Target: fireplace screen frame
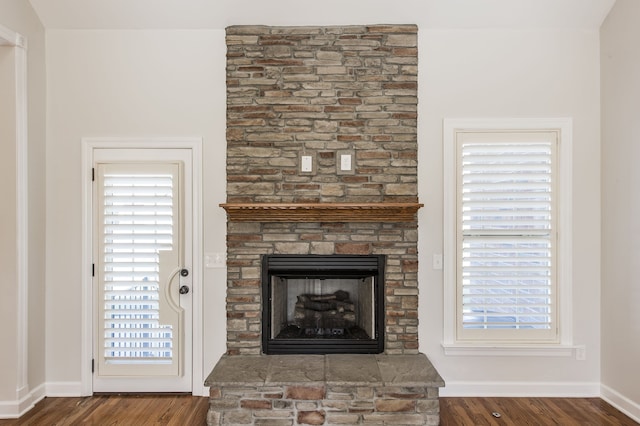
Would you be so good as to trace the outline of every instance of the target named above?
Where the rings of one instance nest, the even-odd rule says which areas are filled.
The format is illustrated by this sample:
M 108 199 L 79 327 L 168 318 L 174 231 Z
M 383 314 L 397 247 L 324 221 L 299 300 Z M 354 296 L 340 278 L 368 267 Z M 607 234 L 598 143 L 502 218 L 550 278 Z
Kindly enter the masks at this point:
M 262 352 L 266 354 L 331 354 L 338 353 L 371 354 L 382 353 L 384 349 L 384 326 L 385 322 L 384 287 L 386 255 L 282 255 L 272 254 L 262 256 L 261 273 L 262 291 Z M 331 338 L 302 338 L 288 339 L 271 337 L 272 300 L 274 277 L 323 279 L 332 278 L 358 278 L 373 277 L 374 335 L 369 339 Z

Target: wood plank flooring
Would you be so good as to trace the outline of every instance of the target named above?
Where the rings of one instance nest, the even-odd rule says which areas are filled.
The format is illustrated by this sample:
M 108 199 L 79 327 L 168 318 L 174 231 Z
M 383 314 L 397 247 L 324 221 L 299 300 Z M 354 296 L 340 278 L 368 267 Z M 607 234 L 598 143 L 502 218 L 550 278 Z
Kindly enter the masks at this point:
M 108 426 L 113 425 L 139 426 L 152 425 L 185 426 L 206 426 L 206 415 L 208 407 L 208 398 L 185 395 L 97 395 L 92 397 L 80 398 L 46 398 L 40 402 L 30 411 L 19 419 L 11 420 L 0 420 L 0 425 L 43 425 L 47 426 L 90 425 Z M 441 398 L 441 426 L 529 426 L 550 426 L 554 425 L 569 426 L 602 426 L 615 425 L 630 426 L 638 424 L 599 398 Z M 500 418 L 493 417 L 492 412 L 500 413 Z
M 441 426 L 483 426 L 487 425 L 540 426 L 582 426 L 615 425 L 630 426 L 638 424 L 603 400 L 599 398 L 440 398 Z M 491 414 L 499 413 L 500 417 L 496 418 Z
M 79 398 L 46 398 L 38 403 L 34 408 L 17 420 L 0 420 L 0 425 L 34 425 L 52 426 L 85 425 L 105 426 L 116 425 L 137 426 L 156 425 L 179 426 L 205 426 L 208 407 L 208 397 L 194 397 L 190 395 L 96 395 L 91 397 Z

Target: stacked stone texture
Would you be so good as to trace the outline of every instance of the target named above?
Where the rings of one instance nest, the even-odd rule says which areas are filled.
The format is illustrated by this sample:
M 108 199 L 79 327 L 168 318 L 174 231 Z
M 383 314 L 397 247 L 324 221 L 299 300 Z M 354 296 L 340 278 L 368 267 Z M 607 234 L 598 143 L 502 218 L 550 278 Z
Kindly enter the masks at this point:
M 232 26 L 227 32 L 227 203 L 417 202 L 417 27 L 412 25 L 377 25 L 373 26 L 306 27 Z M 227 232 L 228 256 L 227 341 L 229 354 L 259 354 L 261 323 L 260 256 L 265 254 L 387 254 L 385 351 L 390 354 L 417 353 L 417 300 L 417 221 L 400 223 L 280 223 L 229 222 Z M 337 173 L 337 151 L 353 152 L 354 174 Z M 301 154 L 315 157 L 314 172 L 300 172 Z
M 210 406 L 206 423 L 211 426 L 222 425 L 261 425 L 282 426 L 305 425 L 439 425 L 439 391 L 437 387 L 413 387 L 365 385 L 339 386 L 324 385 L 310 386 L 290 385 L 284 384 L 280 386 L 226 386 L 210 388 Z

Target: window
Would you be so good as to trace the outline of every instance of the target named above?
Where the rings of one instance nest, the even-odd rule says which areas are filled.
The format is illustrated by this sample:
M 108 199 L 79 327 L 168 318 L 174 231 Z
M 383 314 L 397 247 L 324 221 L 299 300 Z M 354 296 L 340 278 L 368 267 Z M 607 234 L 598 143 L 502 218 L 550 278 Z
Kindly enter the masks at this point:
M 568 187 L 564 180 L 570 171 L 570 163 L 565 161 L 566 146 L 570 141 L 570 122 L 551 120 L 445 120 L 445 316 L 445 345 L 467 344 L 565 344 L 570 337 L 570 331 L 563 321 L 570 309 L 570 282 L 568 268 L 560 268 L 560 260 L 570 256 L 559 212 L 568 209 L 569 203 L 562 194 Z

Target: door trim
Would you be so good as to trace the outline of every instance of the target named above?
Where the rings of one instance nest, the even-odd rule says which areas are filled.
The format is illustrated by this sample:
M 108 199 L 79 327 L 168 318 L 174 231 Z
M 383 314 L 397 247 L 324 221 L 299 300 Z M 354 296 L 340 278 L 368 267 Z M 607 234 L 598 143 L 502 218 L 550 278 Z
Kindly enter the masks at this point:
M 81 373 L 81 396 L 88 396 L 93 394 L 92 375 L 93 341 L 93 304 L 92 249 L 93 245 L 92 228 L 92 170 L 94 149 L 190 149 L 192 153 L 193 223 L 193 237 L 192 293 L 193 303 L 192 380 L 192 394 L 198 396 L 207 396 L 207 390 L 204 386 L 203 367 L 203 336 L 202 257 L 202 156 L 202 137 L 157 137 L 139 138 L 105 137 L 103 138 L 82 138 L 82 221 L 82 290 L 81 295 L 82 307 L 81 330 L 82 334 L 81 357 L 82 364 Z
M 13 99 L 9 100 L 15 109 L 15 140 L 10 142 L 14 144 L 16 155 L 15 159 L 16 171 L 16 239 L 17 311 L 16 331 L 17 335 L 16 350 L 16 399 L 18 412 L 22 412 L 22 408 L 27 405 L 21 401 L 29 401 L 32 391 L 29 386 L 28 379 L 29 352 L 28 343 L 28 333 L 29 313 L 28 309 L 29 259 L 29 215 L 28 200 L 29 196 L 28 187 L 28 132 L 27 89 L 27 39 L 22 35 L 0 24 L 0 45 L 11 48 L 14 60 L 14 88 Z M 0 414 L 2 414 L 2 407 L 0 407 Z

